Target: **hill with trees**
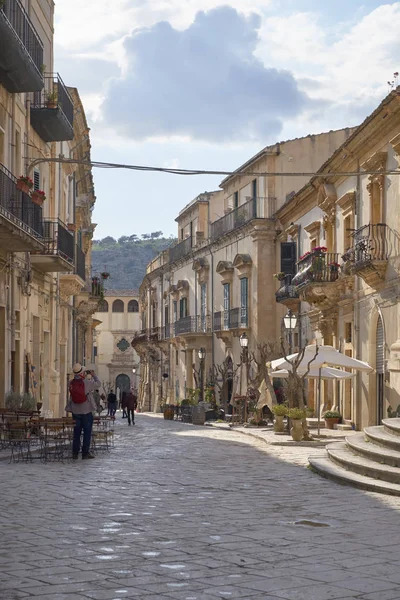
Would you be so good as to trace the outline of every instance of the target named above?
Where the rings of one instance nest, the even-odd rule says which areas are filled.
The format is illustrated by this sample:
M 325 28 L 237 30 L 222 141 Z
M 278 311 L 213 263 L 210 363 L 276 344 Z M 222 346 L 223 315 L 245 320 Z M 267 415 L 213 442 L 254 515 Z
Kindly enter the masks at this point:
M 92 251 L 92 275 L 105 271 L 110 272 L 110 277 L 107 281 L 106 288 L 111 289 L 138 289 L 146 272 L 146 266 L 155 256 L 175 242 L 175 237 L 165 238 L 160 230 L 152 233 L 136 234 L 121 237 L 117 240 L 110 236 L 97 240 L 93 240 Z

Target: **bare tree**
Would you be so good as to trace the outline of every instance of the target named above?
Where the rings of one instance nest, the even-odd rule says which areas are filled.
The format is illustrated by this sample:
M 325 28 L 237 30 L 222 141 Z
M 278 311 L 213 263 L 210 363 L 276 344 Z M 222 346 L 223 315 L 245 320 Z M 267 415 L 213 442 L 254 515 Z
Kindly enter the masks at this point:
M 102 383 L 102 387 L 107 398 L 109 394 L 113 388 L 113 383 L 110 381 L 103 381 Z
M 224 411 L 226 412 L 227 408 L 227 404 L 226 399 L 223 395 L 226 384 L 230 377 L 234 380 L 237 372 L 240 367 L 240 363 L 234 367 L 233 362 L 231 367 L 227 357 L 221 365 L 213 365 L 212 370 L 212 377 L 214 384 L 217 388 L 219 392 L 220 398 L 222 398 Z

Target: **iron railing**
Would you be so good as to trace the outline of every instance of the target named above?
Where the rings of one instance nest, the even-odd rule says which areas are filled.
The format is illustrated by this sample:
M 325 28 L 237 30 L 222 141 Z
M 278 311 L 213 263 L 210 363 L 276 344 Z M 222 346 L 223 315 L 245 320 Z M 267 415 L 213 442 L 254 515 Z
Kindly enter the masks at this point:
M 94 276 L 91 280 L 85 287 L 85 291 L 89 292 L 90 296 L 95 299 L 100 299 L 104 295 L 104 291 L 103 280 L 98 277 Z
M 82 250 L 78 245 L 75 245 L 75 264 L 76 274 L 83 280 L 85 280 L 86 276 L 85 254 Z
M 0 10 L 3 14 L 14 31 L 21 44 L 22 44 L 36 69 L 40 74 L 43 63 L 43 44 L 30 19 L 27 13 L 19 0 L 3 0 L 0 6 Z
M 58 73 L 46 73 L 44 76 L 44 87 L 42 91 L 33 93 L 33 100 L 31 104 L 32 109 L 50 108 L 55 109 L 60 109 L 71 127 L 73 127 L 73 101 L 66 87 Z
M 220 311 L 216 312 L 214 312 L 213 319 L 213 330 L 216 331 L 221 331 L 222 327 L 222 312 Z
M 211 333 L 211 315 L 207 314 L 206 315 L 188 316 L 182 318 L 175 322 L 174 327 L 174 335 L 176 336 L 188 333 L 199 333 L 197 334 L 206 333 Z
M 293 275 L 286 275 L 282 281 L 282 285 L 275 293 L 276 297 L 276 301 L 283 303 L 287 300 L 292 299 L 299 299 L 299 293 L 297 289 L 296 285 L 292 285 Z
M 189 254 L 192 248 L 192 238 L 190 235 L 189 237 L 169 249 L 169 258 L 170 262 L 175 262 L 180 259 Z
M 237 307 L 224 311 L 214 312 L 214 331 L 218 331 L 225 330 L 247 328 L 248 326 L 248 307 Z
M 43 224 L 43 236 L 45 240 L 46 248 L 46 254 L 59 256 L 73 264 L 74 260 L 74 238 L 63 223 L 59 220 L 45 220 Z
M 324 252 L 319 250 L 313 250 L 306 254 L 302 259 L 298 261 L 298 271 L 292 280 L 292 284 L 299 287 L 316 282 L 333 282 L 337 280 L 339 275 L 339 254 L 337 253 Z
M 213 241 L 230 232 L 244 225 L 254 219 L 262 218 L 263 219 L 269 219 L 273 218 L 276 211 L 276 198 L 258 197 L 249 200 L 226 215 L 211 224 L 210 231 L 210 239 Z
M 23 192 L 17 188 L 17 180 L 12 174 L 4 165 L 0 164 L 0 212 L 17 226 L 33 236 L 39 238 L 43 238 L 43 228 L 42 207 L 34 203 L 29 195 Z
M 160 328 L 158 327 L 153 327 L 149 330 L 148 331 L 148 336 L 150 340 L 154 341 L 158 341 L 160 338 Z
M 342 255 L 342 259 L 346 267 L 351 266 L 357 269 L 373 261 L 387 261 L 389 256 L 390 249 L 388 233 L 389 229 L 387 225 L 383 223 L 371 224 L 363 226 L 352 234 L 353 241 L 353 247 L 348 250 Z

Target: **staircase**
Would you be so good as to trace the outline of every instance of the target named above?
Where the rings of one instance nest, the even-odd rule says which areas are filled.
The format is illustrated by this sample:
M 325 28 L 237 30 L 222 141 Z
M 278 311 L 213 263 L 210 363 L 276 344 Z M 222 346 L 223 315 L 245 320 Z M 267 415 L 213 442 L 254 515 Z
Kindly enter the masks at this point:
M 326 446 L 326 455 L 321 457 L 309 457 L 309 463 L 313 470 L 325 477 L 370 491 L 400 496 L 400 418 L 382 420 L 384 425 L 367 427 L 364 431 L 345 438 L 346 442 L 335 442 Z

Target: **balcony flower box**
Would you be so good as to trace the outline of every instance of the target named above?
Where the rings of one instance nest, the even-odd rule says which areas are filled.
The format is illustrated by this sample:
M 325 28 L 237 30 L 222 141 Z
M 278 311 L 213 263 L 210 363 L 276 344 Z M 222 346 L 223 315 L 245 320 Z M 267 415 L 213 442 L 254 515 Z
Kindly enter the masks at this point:
M 17 189 L 18 189 L 27 194 L 28 194 L 31 189 L 33 186 L 33 181 L 27 176 L 21 176 L 17 179 L 17 183 L 16 185 Z
M 32 202 L 40 206 L 42 206 L 43 203 L 46 198 L 45 192 L 41 190 L 35 190 L 32 192 L 31 199 L 32 197 Z

